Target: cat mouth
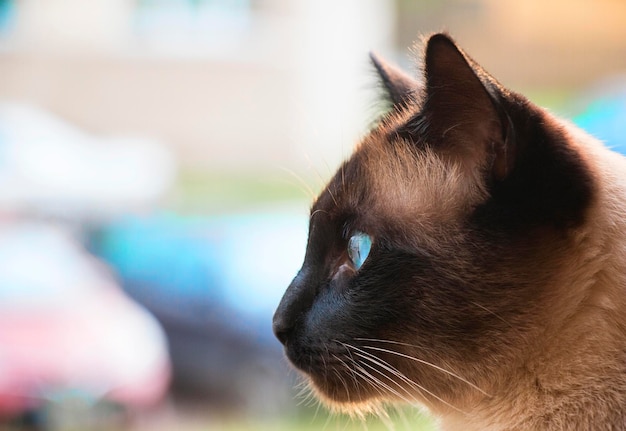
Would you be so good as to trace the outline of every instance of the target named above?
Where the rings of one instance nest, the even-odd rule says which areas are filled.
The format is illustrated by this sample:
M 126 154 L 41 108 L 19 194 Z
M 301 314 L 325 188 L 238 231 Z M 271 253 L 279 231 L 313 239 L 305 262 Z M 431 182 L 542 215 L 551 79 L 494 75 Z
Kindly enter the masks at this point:
M 402 393 L 409 394 L 403 382 L 397 379 L 399 372 L 395 372 L 393 367 L 380 359 L 376 359 L 372 356 L 368 358 L 366 354 L 359 352 L 360 348 L 353 346 L 348 347 L 343 343 L 337 342 L 326 345 L 299 350 L 292 345 L 285 348 L 287 357 L 293 366 L 301 372 L 308 379 L 310 386 L 318 397 L 335 409 L 348 412 L 355 407 L 374 402 L 379 399 L 392 398 L 394 394 Z
M 311 388 L 318 398 L 328 405 L 335 409 L 348 412 L 356 406 L 372 402 L 381 395 L 380 390 L 375 390 L 368 381 L 358 376 L 354 371 L 350 371 L 344 368 L 331 365 L 323 369 L 311 371 L 305 373 Z
M 290 363 L 306 377 L 316 394 L 327 401 L 338 403 L 349 403 L 360 402 L 366 400 L 364 389 L 366 383 L 359 378 L 353 367 L 353 360 L 349 358 L 347 350 L 339 344 L 318 346 L 311 346 L 303 347 L 288 343 L 285 347 L 286 356 Z

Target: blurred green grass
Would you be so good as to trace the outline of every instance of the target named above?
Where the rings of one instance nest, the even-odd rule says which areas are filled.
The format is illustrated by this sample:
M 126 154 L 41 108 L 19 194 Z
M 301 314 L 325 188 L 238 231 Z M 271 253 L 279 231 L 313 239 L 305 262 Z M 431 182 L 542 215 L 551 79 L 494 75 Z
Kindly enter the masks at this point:
M 190 404 L 177 404 L 174 409 L 168 409 L 149 416 L 139 423 L 123 431 L 211 431 L 215 430 L 224 431 L 436 431 L 435 423 L 416 407 L 404 406 L 398 406 L 388 409 L 388 417 L 384 419 L 370 415 L 364 419 L 356 418 L 351 418 L 345 415 L 331 414 L 322 407 L 300 407 L 296 409 L 289 409 L 281 414 L 256 416 L 250 412 L 243 411 L 233 411 L 227 412 L 217 411 L 198 402 Z
M 225 431 L 436 431 L 434 422 L 422 414 L 417 409 L 401 408 L 390 411 L 387 419 L 370 416 L 365 419 L 351 418 L 341 415 L 328 416 L 322 413 L 316 417 L 306 417 L 286 419 L 256 420 L 236 420 L 224 422 L 218 429 Z M 195 430 L 184 430 L 188 431 L 197 431 Z

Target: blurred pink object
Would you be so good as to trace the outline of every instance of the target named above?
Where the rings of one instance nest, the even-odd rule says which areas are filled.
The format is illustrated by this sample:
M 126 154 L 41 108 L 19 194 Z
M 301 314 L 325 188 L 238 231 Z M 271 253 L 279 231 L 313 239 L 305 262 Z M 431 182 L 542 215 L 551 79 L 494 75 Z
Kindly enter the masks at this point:
M 144 408 L 159 403 L 167 391 L 170 375 L 170 366 L 165 337 L 157 321 L 146 311 L 126 297 L 102 266 L 85 252 L 63 231 L 50 226 L 38 224 L 11 224 L 0 228 L 0 416 L 9 417 L 39 408 L 65 392 L 75 393 L 93 402 L 107 401 L 132 409 Z

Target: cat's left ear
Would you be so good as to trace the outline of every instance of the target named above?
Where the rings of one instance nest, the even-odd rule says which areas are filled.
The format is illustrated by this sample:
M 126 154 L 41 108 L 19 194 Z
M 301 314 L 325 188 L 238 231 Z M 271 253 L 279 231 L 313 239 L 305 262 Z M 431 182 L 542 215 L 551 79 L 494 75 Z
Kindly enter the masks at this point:
M 422 88 L 421 84 L 400 69 L 389 63 L 374 53 L 370 51 L 370 58 L 386 91 L 386 93 L 393 106 L 397 107 L 404 106 L 410 102 Z
M 468 57 L 446 33 L 434 34 L 427 42 L 424 61 L 424 69 L 426 85 L 424 102 L 422 111 L 406 125 L 408 131 L 417 130 L 429 144 L 454 157 L 472 162 L 474 166 L 487 164 L 496 179 L 504 179 L 512 168 L 515 142 L 511 121 L 501 107 L 498 101 L 499 84 Z

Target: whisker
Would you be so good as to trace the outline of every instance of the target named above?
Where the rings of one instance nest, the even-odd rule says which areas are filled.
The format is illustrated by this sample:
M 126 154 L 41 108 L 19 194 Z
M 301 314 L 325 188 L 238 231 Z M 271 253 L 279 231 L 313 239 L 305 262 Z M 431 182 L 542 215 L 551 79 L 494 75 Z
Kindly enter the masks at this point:
M 402 400 L 408 403 L 408 404 L 412 404 L 417 403 L 417 400 L 412 400 L 408 399 L 391 387 L 374 376 L 359 365 L 355 365 L 361 372 L 370 377 L 371 381 L 375 382 L 381 388 L 385 389 L 389 392 L 395 395 Z M 380 371 L 366 364 L 362 364 L 365 366 L 383 375 Z
M 321 401 L 316 397 L 314 397 L 314 398 L 316 402 L 316 406 L 312 421 L 313 420 L 314 421 L 317 417 L 320 411 L 320 409 L 322 405 Z
M 471 302 L 472 304 L 486 311 L 494 316 L 511 328 L 515 329 L 515 327 L 499 315 L 486 307 L 476 302 L 472 301 Z
M 418 384 L 410 379 L 405 375 L 383 359 L 378 357 L 355 346 L 346 343 L 340 342 L 350 353 L 350 349 L 355 350 L 355 354 L 363 359 L 367 360 L 391 373 L 407 383 L 415 389 L 421 394 L 422 387 Z M 410 392 L 396 381 L 379 370 L 372 368 L 377 372 L 394 383 L 411 397 L 414 397 Z M 362 362 L 360 363 L 371 368 L 371 367 Z
M 417 348 L 421 350 L 427 350 L 432 351 L 436 350 L 426 347 L 408 343 L 392 340 L 372 338 L 362 338 L 358 337 L 360 338 L 356 338 L 353 340 L 360 341 L 365 341 L 385 343 L 405 346 L 410 347 Z
M 336 169 L 331 169 L 330 165 L 327 160 L 326 157 L 322 156 L 321 158 L 322 162 L 326 168 L 329 176 L 332 176 Z
M 361 362 L 362 365 L 376 372 L 388 380 L 393 383 L 400 389 L 404 391 L 410 398 L 410 400 L 401 395 L 396 391 L 392 392 L 395 394 L 402 397 L 402 399 L 412 405 L 415 404 L 419 404 L 419 400 L 415 399 L 413 394 L 404 387 L 398 382 L 375 367 L 364 362 Z M 369 361 L 376 365 L 380 366 L 381 368 L 389 370 L 389 369 L 379 364 L 371 359 L 364 356 L 359 355 L 364 359 Z
M 332 355 L 349 370 L 358 394 L 359 388 L 365 388 L 363 381 L 364 382 L 368 382 L 371 386 L 382 398 L 386 394 L 381 390 L 380 385 L 369 376 L 359 369 L 359 362 L 353 357 L 351 352 L 346 348 L 347 355 L 343 360 L 340 356 Z M 366 414 L 372 414 L 376 416 L 383 422 L 391 420 L 385 409 L 381 406 L 370 403 L 365 410 L 355 410 L 350 412 L 350 417 L 353 418 L 357 417 L 361 420 L 363 425 L 367 428 L 367 423 L 365 422 Z M 346 362 L 346 360 L 352 364 L 355 366 L 349 366 Z M 339 344 L 343 344 L 335 339 L 333 340 Z
M 407 382 L 423 396 L 428 404 L 428 399 L 422 392 L 422 391 L 453 409 L 457 411 L 466 415 L 469 414 L 464 411 L 460 409 L 443 399 L 427 389 L 423 386 L 407 378 Z
M 326 189 L 329 194 L 331 197 L 336 207 L 339 208 L 339 206 L 338 202 L 335 197 L 329 186 L 327 189 Z
M 330 423 L 333 418 L 333 413 L 331 410 L 331 412 L 327 417 L 325 422 L 322 428 L 322 430 L 326 430 L 328 427 Z
M 409 385 L 415 389 L 421 394 L 422 387 L 387 362 L 380 358 L 367 352 L 362 353 L 356 352 L 356 354 L 362 358 L 370 361 L 396 376 Z M 358 349 L 354 345 L 353 348 Z
M 322 362 L 323 368 L 323 373 L 325 378 L 327 378 L 328 374 L 328 368 L 325 357 L 327 356 L 322 354 L 320 357 Z M 324 347 L 326 351 L 327 355 L 329 352 L 329 350 L 327 345 L 324 345 Z
M 360 350 L 363 354 L 355 353 L 365 359 L 367 359 L 390 372 L 394 375 L 398 376 L 402 380 L 413 388 L 417 390 L 419 394 L 423 397 L 426 403 L 429 403 L 427 397 L 422 393 L 425 392 L 430 395 L 453 408 L 456 408 L 434 394 L 425 388 L 409 378 L 403 373 L 398 370 L 390 364 L 382 359 L 368 352 L 363 351 L 354 346 L 350 346 L 355 349 Z
M 345 369 L 349 371 L 352 376 L 352 380 L 357 391 L 358 394 L 358 390 L 360 386 L 361 386 L 356 374 L 353 368 L 348 365 L 345 361 L 336 355 L 333 354 L 333 357 L 339 361 L 345 368 Z M 349 358 L 353 361 L 354 362 L 353 358 Z
M 313 217 L 313 216 L 317 214 L 318 213 L 323 213 L 328 214 L 328 212 L 324 210 L 320 209 L 316 209 L 318 210 L 313 211 L 310 216 L 310 221 Z
M 315 199 L 316 195 L 315 193 L 308 183 L 303 179 L 301 175 L 298 174 L 294 171 L 290 169 L 285 167 L 281 167 L 280 169 L 292 176 L 296 180 L 302 191 L 306 193 L 311 200 Z
M 406 382 L 410 384 L 415 384 L 414 382 L 396 368 L 383 359 L 369 352 L 363 350 L 355 346 L 345 343 L 341 343 L 346 347 L 355 350 L 355 354 L 365 359 L 372 361 L 385 368 L 389 371 L 395 374 Z
M 309 166 L 314 173 L 317 178 L 322 189 L 324 188 L 327 182 L 322 176 L 318 170 L 315 166 L 316 165 L 312 162 L 311 158 L 308 153 L 305 152 L 304 155 L 307 160 L 309 164 Z
M 301 386 L 298 393 L 296 394 L 296 398 L 302 398 L 297 404 L 299 406 L 303 405 L 307 406 L 311 406 L 317 403 L 319 407 L 319 400 L 315 396 L 312 390 L 308 381 L 303 381 L 297 386 Z
M 435 349 L 419 345 L 387 339 L 369 338 L 355 338 L 355 340 L 360 341 L 364 341 L 384 343 L 397 345 L 409 347 L 421 350 L 425 350 L 431 352 L 437 353 L 437 350 Z M 453 374 L 455 377 L 460 378 L 457 371 L 450 368 L 444 371 Z M 429 365 L 433 366 L 434 364 L 424 361 Z M 481 388 L 476 388 L 479 390 Z
M 427 389 L 423 386 L 407 378 L 408 382 L 416 389 L 421 392 L 422 390 L 434 398 L 443 403 L 449 407 L 465 415 L 468 415 L 468 413 L 462 410 L 443 399 Z M 378 371 L 380 374 L 384 375 L 384 373 Z M 375 357 L 379 360 L 381 358 Z M 399 383 L 393 381 L 397 384 Z M 403 374 L 399 372 L 399 370 L 398 373 Z
M 308 154 L 306 154 L 306 157 L 309 162 L 311 167 L 312 167 L 314 172 L 321 184 L 323 190 L 327 182 L 322 176 L 319 172 L 314 166 Z M 339 207 L 338 201 L 337 201 L 335 196 L 331 190 L 330 187 L 326 187 L 326 189 L 331 197 L 336 207 Z M 328 164 L 325 160 L 326 159 L 323 160 L 330 174 L 332 172 Z
M 342 190 L 346 191 L 345 190 L 345 185 L 346 187 L 345 180 L 345 163 L 342 163 L 340 168 L 341 170 L 341 175 L 342 183 L 341 181 L 342 186 Z
M 443 131 L 442 136 L 442 138 L 446 136 L 448 132 L 458 127 L 468 124 L 468 122 L 459 122 L 455 124 L 454 124 Z
M 355 360 L 350 354 L 350 361 L 353 365 L 354 366 L 349 368 L 354 371 L 355 375 L 359 377 L 373 385 L 374 389 L 382 396 L 384 396 L 384 392 L 366 375 L 358 369 L 359 365 L 359 361 Z
M 391 350 L 373 346 L 363 346 L 363 348 L 366 348 L 387 353 L 396 355 L 428 366 L 432 368 L 442 372 L 463 382 L 485 395 L 491 397 L 491 395 L 486 392 L 479 387 L 458 375 L 437 365 L 433 364 L 429 362 L 406 354 L 399 352 Z
M 334 375 L 337 377 L 344 387 L 346 391 L 346 393 L 350 393 L 351 392 L 346 381 L 336 369 L 334 371 Z M 344 362 L 339 358 L 335 355 L 333 353 L 333 356 L 337 359 L 345 366 L 346 366 L 345 362 Z

